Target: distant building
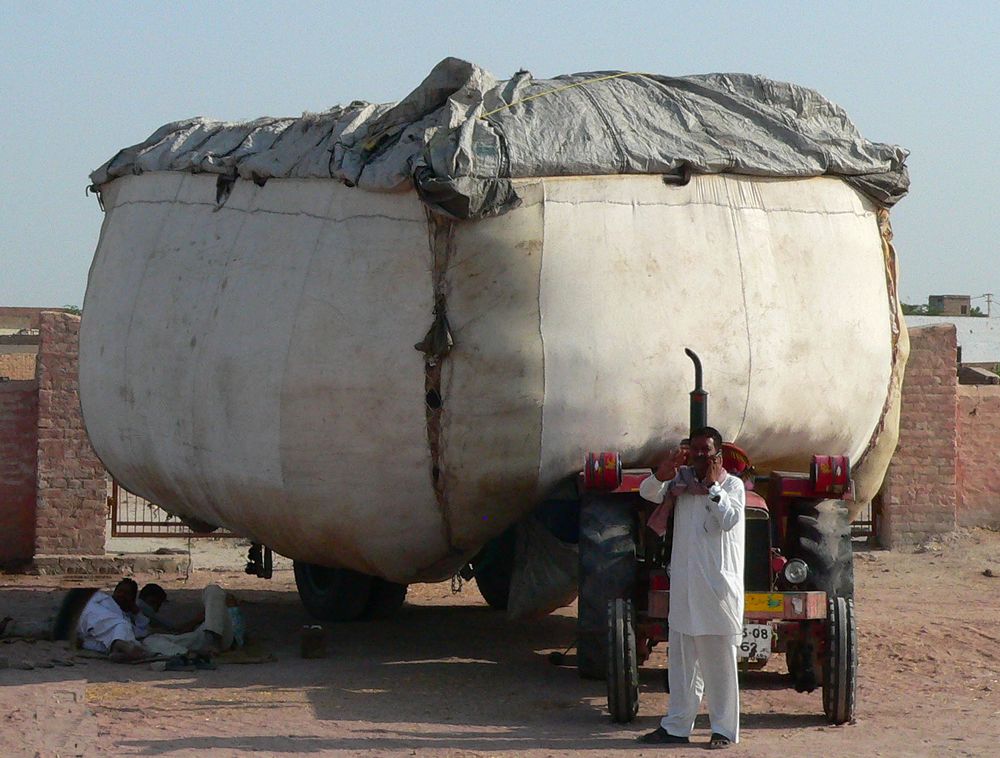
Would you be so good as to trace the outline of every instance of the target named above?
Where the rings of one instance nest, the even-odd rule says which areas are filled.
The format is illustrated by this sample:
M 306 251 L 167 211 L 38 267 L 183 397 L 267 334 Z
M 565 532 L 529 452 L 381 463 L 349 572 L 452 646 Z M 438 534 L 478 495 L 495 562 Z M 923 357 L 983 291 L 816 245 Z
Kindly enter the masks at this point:
M 36 377 L 36 357 L 39 350 L 39 325 L 42 311 L 66 311 L 62 308 L 37 308 L 0 306 L 0 381 L 11 380 L 30 380 Z
M 966 316 L 970 315 L 971 309 L 971 297 L 966 295 L 932 295 L 928 297 L 928 310 L 944 316 Z
M 45 311 L 70 312 L 65 308 L 10 307 L 6 306 L 0 306 L 0 335 L 31 334 L 37 334 L 39 329 L 40 314 Z

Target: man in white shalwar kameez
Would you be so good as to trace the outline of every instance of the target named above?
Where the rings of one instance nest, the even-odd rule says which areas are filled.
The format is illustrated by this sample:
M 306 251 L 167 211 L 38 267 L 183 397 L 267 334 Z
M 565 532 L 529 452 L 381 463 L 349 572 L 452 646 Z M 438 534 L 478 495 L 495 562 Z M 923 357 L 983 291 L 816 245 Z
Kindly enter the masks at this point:
M 141 611 L 137 603 L 137 586 L 133 579 L 124 579 L 117 584 L 111 596 L 100 591 L 94 593 L 81 612 L 77 624 L 77 635 L 82 648 L 106 654 L 114 661 L 134 661 L 156 655 L 171 657 L 194 653 L 206 658 L 212 654 L 227 650 L 233 645 L 234 631 L 231 616 L 228 612 L 226 594 L 217 584 L 209 584 L 203 591 L 204 613 L 196 628 L 186 633 L 174 634 L 151 634 L 149 620 Z M 163 600 L 167 594 L 160 588 Z
M 650 518 L 650 527 L 662 534 L 670 508 L 674 516 L 670 577 L 668 676 L 670 690 L 668 712 L 657 729 L 639 739 L 646 744 L 687 744 L 703 695 L 707 695 L 712 734 L 709 747 L 722 748 L 739 741 L 739 693 L 737 673 L 737 646 L 741 643 L 744 603 L 743 573 L 745 488 L 741 479 L 726 472 L 722 465 L 721 436 L 718 431 L 707 426 L 692 433 L 689 452 L 672 451 L 640 487 L 640 496 L 661 505 Z M 686 457 L 689 465 L 681 465 Z

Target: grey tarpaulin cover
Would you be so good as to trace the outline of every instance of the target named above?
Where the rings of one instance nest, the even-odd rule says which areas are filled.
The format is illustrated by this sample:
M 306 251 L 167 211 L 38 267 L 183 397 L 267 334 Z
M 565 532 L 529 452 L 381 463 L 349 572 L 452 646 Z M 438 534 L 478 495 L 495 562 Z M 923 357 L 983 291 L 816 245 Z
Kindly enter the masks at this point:
M 294 118 L 266 118 L 240 123 L 193 118 L 166 124 L 141 143 L 124 149 L 90 175 L 95 188 L 122 175 L 152 171 L 209 172 L 261 182 L 273 177 L 333 178 L 369 191 L 403 191 L 413 187 L 433 210 L 460 219 L 502 214 L 519 202 L 510 178 L 569 175 L 727 173 L 782 177 L 839 176 L 883 206 L 891 206 L 905 195 L 909 183 L 905 148 L 864 140 L 842 109 L 810 89 L 746 74 L 714 74 L 672 77 L 642 73 L 590 72 L 537 81 L 525 70 L 502 82 L 472 63 L 449 57 L 436 65 L 424 81 L 399 103 L 376 105 L 360 102 Z

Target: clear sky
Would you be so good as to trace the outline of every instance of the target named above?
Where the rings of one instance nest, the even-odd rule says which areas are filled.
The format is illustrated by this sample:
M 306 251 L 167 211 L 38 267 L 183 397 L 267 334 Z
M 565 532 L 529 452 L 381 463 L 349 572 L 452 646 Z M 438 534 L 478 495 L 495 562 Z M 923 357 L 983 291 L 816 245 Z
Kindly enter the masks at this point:
M 300 114 L 354 101 L 393 102 L 408 93 L 442 57 L 455 56 L 473 61 L 503 79 L 523 67 L 540 77 L 590 70 L 624 69 L 675 75 L 714 72 L 749 72 L 812 87 L 844 107 L 866 137 L 910 149 L 911 192 L 891 213 L 901 267 L 901 295 L 905 302 L 925 302 L 927 294 L 1000 294 L 1000 271 L 997 266 L 1000 105 L 1000 4 L 897 2 L 606 2 L 394 2 L 353 3 L 323 2 L 4 2 L 0 5 L 0 135 L 8 170 L 0 201 L 0 305 L 54 306 L 83 304 L 87 273 L 103 219 L 95 198 L 84 195 L 89 173 L 123 147 L 141 141 L 162 124 L 196 114 L 231 120 Z

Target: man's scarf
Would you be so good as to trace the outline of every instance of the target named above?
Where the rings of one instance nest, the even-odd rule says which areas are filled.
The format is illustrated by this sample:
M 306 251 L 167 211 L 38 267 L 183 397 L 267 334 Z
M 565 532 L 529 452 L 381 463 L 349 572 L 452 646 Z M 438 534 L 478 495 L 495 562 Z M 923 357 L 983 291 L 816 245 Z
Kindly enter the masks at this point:
M 675 476 L 667 485 L 663 502 L 653 511 L 647 522 L 647 526 L 662 538 L 666 531 L 669 517 L 675 505 L 677 496 L 683 494 L 708 496 L 709 488 L 699 480 L 693 468 L 686 466 L 681 466 Z M 723 478 L 728 474 L 724 468 Z

